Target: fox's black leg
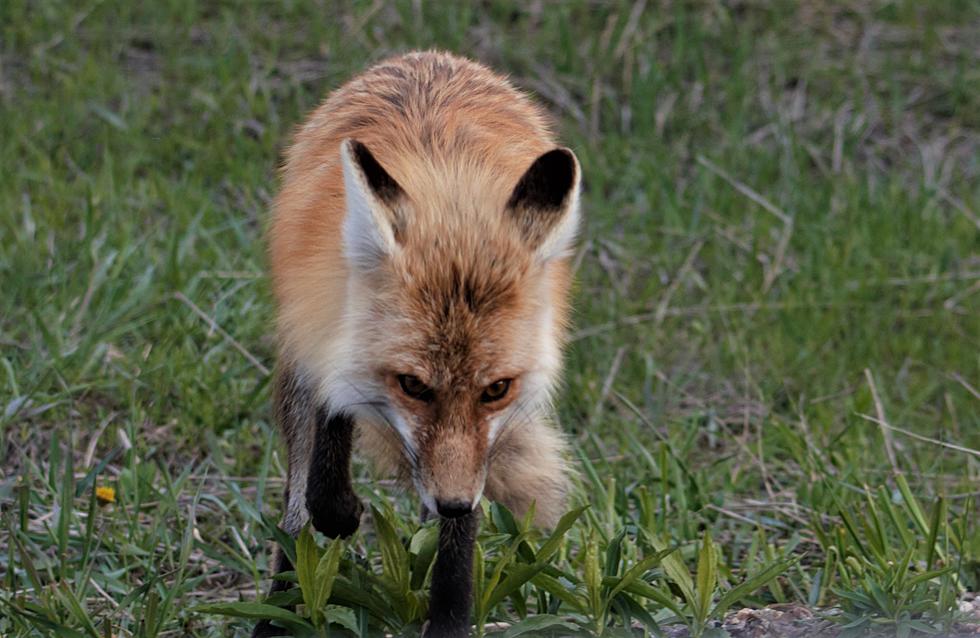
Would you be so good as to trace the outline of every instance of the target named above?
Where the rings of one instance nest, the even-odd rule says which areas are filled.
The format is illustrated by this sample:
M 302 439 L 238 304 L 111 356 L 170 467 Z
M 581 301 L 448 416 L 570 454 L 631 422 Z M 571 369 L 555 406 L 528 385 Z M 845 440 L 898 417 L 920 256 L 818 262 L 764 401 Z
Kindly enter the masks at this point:
M 353 421 L 346 417 L 328 418 L 326 410 L 317 407 L 317 400 L 310 384 L 290 367 L 284 366 L 277 370 L 273 402 L 275 418 L 286 440 L 289 454 L 288 482 L 285 495 L 286 511 L 281 527 L 294 538 L 311 517 L 315 528 L 330 537 L 349 535 L 357 529 L 362 508 L 351 487 L 350 462 L 353 431 Z M 290 634 L 262 620 L 256 626 L 252 635 L 256 638 Z M 289 560 L 280 547 L 275 559 L 275 574 L 293 569 Z M 270 593 L 287 590 L 292 585 L 286 581 L 273 581 Z
M 352 419 L 345 415 L 328 416 L 327 410 L 321 406 L 316 412 L 316 432 L 306 490 L 306 503 L 314 528 L 330 538 L 351 536 L 358 528 L 363 507 L 352 488 L 350 463 L 354 423 Z
M 471 513 L 457 518 L 443 518 L 440 523 L 438 554 L 433 569 L 430 597 L 429 618 L 424 634 L 426 638 L 461 638 L 469 635 L 473 584 L 473 550 L 479 523 L 479 509 Z

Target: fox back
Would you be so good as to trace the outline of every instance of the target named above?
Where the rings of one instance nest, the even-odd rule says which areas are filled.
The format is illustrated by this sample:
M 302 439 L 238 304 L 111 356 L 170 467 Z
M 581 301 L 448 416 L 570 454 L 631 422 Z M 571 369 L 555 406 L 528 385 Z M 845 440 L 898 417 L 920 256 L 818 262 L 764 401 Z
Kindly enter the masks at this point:
M 434 513 L 473 508 L 484 493 L 522 514 L 535 502 L 537 522 L 547 525 L 560 513 L 567 488 L 563 440 L 548 420 L 551 393 L 558 381 L 568 310 L 570 249 L 578 226 L 579 167 L 573 152 L 557 146 L 543 111 L 504 79 L 478 64 L 447 54 L 430 52 L 405 55 L 380 63 L 331 94 L 301 128 L 287 154 L 281 190 L 275 201 L 270 236 L 270 260 L 278 313 L 280 365 L 293 369 L 325 411 L 349 415 L 357 424 L 360 447 L 379 466 L 413 483 L 426 507 Z M 291 427 L 285 432 L 292 465 L 312 448 L 312 425 Z

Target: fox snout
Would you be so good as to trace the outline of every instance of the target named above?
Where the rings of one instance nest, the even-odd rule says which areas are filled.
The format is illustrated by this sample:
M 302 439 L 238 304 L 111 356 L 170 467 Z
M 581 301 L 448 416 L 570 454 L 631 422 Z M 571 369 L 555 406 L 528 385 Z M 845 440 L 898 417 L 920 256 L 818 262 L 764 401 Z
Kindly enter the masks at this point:
M 430 443 L 419 457 L 420 462 L 418 488 L 424 504 L 433 513 L 445 518 L 456 518 L 472 512 L 482 496 L 486 478 L 486 444 L 477 436 L 463 432 L 445 433 Z

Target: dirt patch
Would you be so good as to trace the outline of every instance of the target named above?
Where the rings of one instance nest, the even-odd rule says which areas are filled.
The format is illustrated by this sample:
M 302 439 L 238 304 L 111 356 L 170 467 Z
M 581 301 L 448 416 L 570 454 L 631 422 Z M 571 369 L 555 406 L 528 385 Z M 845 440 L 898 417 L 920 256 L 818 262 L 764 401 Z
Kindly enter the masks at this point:
M 835 638 L 841 634 L 841 625 L 832 621 L 834 610 L 826 610 L 818 613 L 804 606 L 792 603 L 775 605 L 759 609 L 746 608 L 730 613 L 718 627 L 734 638 Z M 963 596 L 959 606 L 962 618 L 944 638 L 963 638 L 980 636 L 980 595 L 968 593 Z M 663 628 L 668 638 L 688 638 L 690 634 L 687 628 L 682 626 L 673 626 Z M 879 633 L 870 635 L 894 635 L 894 631 L 886 627 Z

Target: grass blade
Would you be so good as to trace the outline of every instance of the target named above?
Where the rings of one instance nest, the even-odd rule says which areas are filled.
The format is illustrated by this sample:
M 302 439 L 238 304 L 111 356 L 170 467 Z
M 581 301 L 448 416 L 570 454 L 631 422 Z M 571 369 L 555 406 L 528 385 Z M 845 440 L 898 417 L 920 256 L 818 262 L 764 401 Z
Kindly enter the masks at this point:
M 293 612 L 282 608 L 262 603 L 246 602 L 230 602 L 228 603 L 212 603 L 195 606 L 190 610 L 194 613 L 205 614 L 213 614 L 255 620 L 269 620 L 274 621 L 302 636 L 313 635 L 315 631 L 314 627 L 305 620 Z
M 697 572 L 697 602 L 695 609 L 699 622 L 703 624 L 707 619 L 710 613 L 712 597 L 717 583 L 717 554 L 709 531 L 705 531 L 704 538 L 699 552 Z
M 319 626 L 321 622 L 320 612 L 316 605 L 316 591 L 315 574 L 320 561 L 320 551 L 312 535 L 310 526 L 308 523 L 301 531 L 296 541 L 296 561 L 295 568 L 297 577 L 306 607 L 314 626 Z

